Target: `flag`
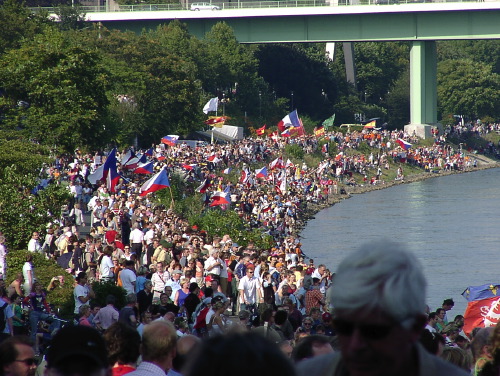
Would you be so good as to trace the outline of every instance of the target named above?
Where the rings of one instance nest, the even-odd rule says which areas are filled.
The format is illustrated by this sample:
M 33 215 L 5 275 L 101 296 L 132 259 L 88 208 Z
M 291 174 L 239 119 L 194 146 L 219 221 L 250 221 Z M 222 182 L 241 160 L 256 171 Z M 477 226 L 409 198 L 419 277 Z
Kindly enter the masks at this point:
M 277 169 L 285 167 L 283 163 L 283 161 L 282 157 L 278 157 L 269 164 L 270 170 Z
M 125 165 L 129 160 L 135 157 L 135 153 L 129 149 L 123 156 L 120 161 L 121 166 L 122 165 Z
M 122 167 L 129 170 L 136 169 L 140 163 L 145 163 L 147 162 L 146 157 L 145 155 L 137 155 L 127 161 Z
M 264 178 L 268 176 L 267 169 L 265 166 L 263 168 L 256 170 L 256 177 L 259 178 Z
M 301 123 L 298 116 L 297 110 L 294 110 L 283 118 L 278 124 L 278 128 L 282 133 L 286 128 L 291 127 L 300 127 Z
M 197 165 L 195 164 L 181 164 L 181 166 L 185 169 L 189 171 L 193 170 Z
M 315 128 L 314 133 L 316 137 L 320 137 L 325 135 L 325 131 L 324 127 L 320 127 L 316 129 Z
M 146 151 L 145 154 L 146 155 L 152 157 L 153 155 L 153 147 L 152 147 Z
M 289 128 L 285 129 L 281 134 L 281 136 L 285 137 L 289 137 L 291 136 L 291 132 L 290 132 Z
M 153 166 L 153 162 L 148 162 L 150 163 L 140 163 L 137 167 L 133 172 L 135 173 L 142 174 L 152 174 L 154 171 Z
M 179 138 L 179 136 L 175 135 L 166 135 L 168 136 L 164 136 L 161 140 L 161 142 L 167 144 L 165 145 L 173 146 L 176 144 Z
M 262 127 L 257 129 L 256 132 L 257 135 L 260 136 L 265 134 L 266 126 L 267 125 L 263 125 Z
M 114 188 L 119 179 L 119 174 L 117 173 L 116 162 L 117 164 L 116 153 L 116 148 L 114 148 L 108 155 L 106 160 L 104 164 L 99 167 L 94 173 L 89 175 L 88 179 L 91 184 L 95 184 L 99 181 L 106 181 L 108 188 L 113 188 L 109 190 L 114 193 Z M 112 176 L 110 176 L 108 185 L 108 175 L 110 175 L 110 171 Z
M 101 165 L 91 174 L 87 177 L 88 181 L 93 185 L 94 185 L 103 178 L 104 165 Z
M 148 194 L 148 193 L 152 193 L 170 186 L 167 173 L 165 169 L 163 168 L 156 174 L 142 185 L 140 189 L 141 192 L 140 196 L 144 196 Z
M 274 141 L 276 142 L 278 139 L 280 134 L 279 131 L 275 131 L 268 135 L 268 137 L 269 137 Z
M 373 120 L 368 123 L 367 122 L 364 126 L 364 129 L 374 129 L 376 126 L 376 120 Z
M 247 183 L 250 177 L 250 173 L 247 168 L 245 168 L 241 171 L 240 182 L 240 183 L 244 183 L 243 184 Z
M 221 161 L 221 159 L 215 154 L 213 154 L 207 157 L 207 161 L 214 163 L 217 163 Z
M 228 118 L 224 116 L 211 116 L 210 118 L 203 122 L 206 124 L 218 128 L 222 128 Z
M 223 170 L 224 175 L 225 174 L 229 174 L 232 170 L 232 168 L 227 168 Z
M 325 129 L 325 130 L 334 125 L 335 115 L 334 113 L 332 116 L 324 121 L 323 121 L 322 125 Z
M 219 100 L 218 97 L 213 97 L 215 98 L 211 98 L 205 105 L 203 109 L 203 112 L 206 114 L 211 111 L 217 111 L 218 107 Z
M 326 154 L 327 152 L 328 154 L 329 148 L 329 143 L 326 143 L 322 145 L 322 152 Z
M 120 174 L 117 172 L 116 164 L 112 167 L 110 167 L 106 176 L 106 186 L 109 192 L 114 193 L 116 193 L 116 186 L 120 178 Z
M 205 193 L 210 186 L 211 186 L 211 182 L 210 179 L 206 178 L 202 183 L 196 190 L 196 192 L 201 193 Z
M 405 150 L 407 150 L 411 148 L 412 146 L 412 144 L 411 144 L 400 138 L 397 140 L 396 141 L 400 146 L 402 148 Z
M 500 284 L 487 284 L 485 285 L 468 287 L 462 294 L 469 302 L 464 315 L 464 331 L 468 336 L 474 327 L 485 327 L 496 326 L 500 321 Z
M 226 193 L 221 191 L 218 191 L 213 194 L 211 198 L 212 201 L 210 205 L 209 206 L 211 207 L 220 205 L 229 204 L 229 201 L 227 200 Z
M 287 161 L 285 165 L 285 167 L 295 167 L 295 166 L 291 161 L 290 159 L 287 159 Z

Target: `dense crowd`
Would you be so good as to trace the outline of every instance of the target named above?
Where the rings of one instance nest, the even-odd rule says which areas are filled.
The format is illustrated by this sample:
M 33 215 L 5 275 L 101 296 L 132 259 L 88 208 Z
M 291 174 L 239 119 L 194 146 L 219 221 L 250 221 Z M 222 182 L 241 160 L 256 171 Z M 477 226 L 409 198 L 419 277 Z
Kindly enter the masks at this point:
M 313 135 L 294 138 L 250 138 L 227 144 L 205 144 L 192 149 L 180 140 L 172 145 L 159 144 L 137 156 L 125 151 L 117 155 L 120 180 L 112 193 L 105 183 L 92 185 L 88 177 L 107 160 L 105 153 L 86 154 L 77 149 L 73 155 L 58 157 L 53 165 L 43 167 L 40 173 L 43 180 L 68 186 L 72 198 L 59 217 L 55 215 L 48 224 L 46 234 L 33 233 L 27 249 L 53 259 L 75 277 L 74 300 L 75 324 L 94 328 L 108 337 L 126 335 L 135 336 L 130 329 L 142 336 L 149 324 L 159 321 L 172 323 L 177 338 L 188 337 L 208 338 L 235 331 L 253 331 L 264 336 L 297 361 L 337 349 L 331 302 L 327 294 L 333 276 L 327 266 L 305 257 L 298 234 L 303 219 L 301 215 L 309 203 L 322 203 L 333 195 L 343 194 L 348 185 L 384 183 L 384 171 L 393 168 L 389 161 L 397 162 L 397 179 L 404 179 L 404 164 L 415 164 L 427 170 L 472 168 L 474 162 L 445 143 L 447 134 L 437 135 L 433 146 L 402 148 L 397 139 L 416 144 L 417 138 L 402 131 L 365 130 L 346 133 L 330 132 L 324 137 L 335 144 L 338 152 L 330 154 L 327 147 L 321 147 L 323 158 L 315 167 L 302 162 L 296 164 L 282 158 L 283 147 L 296 143 L 306 154 L 316 152 L 321 146 Z M 144 175 L 133 173 L 147 154 L 157 170 L 165 167 L 169 175 L 178 174 L 198 188 L 184 194 L 198 195 L 208 208 L 213 192 L 225 192 L 229 201 L 219 209 L 236 211 L 249 226 L 273 237 L 274 245 L 268 249 L 261 249 L 251 242 L 242 247 L 225 232 L 211 236 L 201 228 L 192 225 L 170 208 L 155 204 L 150 195 L 140 196 Z M 6 319 L 5 334 L 29 334 L 36 353 L 43 351 L 45 340 L 65 324 L 51 315 L 45 292 L 68 282 L 61 276 L 55 276 L 48 287 L 36 282 L 36 272 L 30 254 L 17 278 L 3 290 Z M 441 332 L 429 341 L 460 349 L 468 354 L 469 340 L 460 333 L 462 323 L 459 316 L 451 325 L 439 310 L 446 312 L 445 305 L 429 316 L 429 332 Z M 103 308 L 95 303 L 91 285 L 94 280 L 116 284 L 126 290 L 126 305 L 118 311 L 115 296 L 109 295 Z M 363 142 L 375 149 L 369 156 L 357 151 Z M 113 358 L 113 365 L 129 364 L 132 372 L 137 356 L 132 362 Z M 232 169 L 240 175 L 237 183 L 231 183 L 227 173 Z M 0 238 L 1 268 L 5 268 L 5 248 Z M 249 168 L 268 169 L 260 176 Z M 23 305 L 30 308 L 28 315 L 23 310 Z M 90 224 L 89 234 L 82 232 Z M 42 332 L 40 323 L 47 323 Z

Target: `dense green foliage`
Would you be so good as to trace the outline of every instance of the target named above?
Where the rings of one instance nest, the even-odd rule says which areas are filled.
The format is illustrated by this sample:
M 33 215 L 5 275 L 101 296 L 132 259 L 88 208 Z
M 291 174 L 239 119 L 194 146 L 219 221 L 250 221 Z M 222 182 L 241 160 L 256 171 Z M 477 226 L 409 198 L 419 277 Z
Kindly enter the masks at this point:
M 32 193 L 33 188 L 39 184 L 40 178 L 37 172 L 41 170 L 42 164 L 50 161 L 47 148 L 37 144 L 10 137 L 11 133 L 3 132 L 0 138 L 0 227 L 8 242 L 15 249 L 21 249 L 26 247 L 33 231 L 43 231 L 48 223 L 60 214 L 62 205 L 69 199 L 68 192 L 62 185 L 52 184 L 35 194 Z
M 74 280 L 72 276 L 59 266 L 52 260 L 47 260 L 43 255 L 36 253 L 33 257 L 34 274 L 37 280 L 45 290 L 53 277 L 64 276 L 65 280 L 64 285 L 51 291 L 48 291 L 47 300 L 49 304 L 53 304 L 63 316 L 71 315 L 74 309 L 73 290 L 73 284 Z M 29 253 L 30 252 L 22 250 L 20 251 L 12 251 L 8 253 L 7 258 L 8 269 L 6 282 L 10 284 L 16 277 L 16 274 L 22 271 L 23 266 Z
M 0 7 L 0 120 L 2 129 L 23 130 L 23 134 L 44 144 L 70 151 L 83 144 L 90 149 L 110 144 L 129 145 L 137 138 L 141 146 L 148 146 L 166 134 L 187 135 L 204 127 L 202 108 L 209 98 L 217 96 L 223 101 L 218 112 L 229 116 L 229 124 L 247 127 L 273 126 L 289 111 L 297 108 L 309 132 L 331 114 L 336 113 L 336 124 L 357 122 L 355 114 L 363 114 L 366 119 L 377 117 L 391 128 L 400 128 L 409 121 L 409 42 L 358 43 L 354 44 L 357 81 L 356 88 L 346 82 L 342 45 L 337 43 L 334 59 L 327 58 L 324 43 L 240 45 L 228 25 L 222 22 L 215 24 L 202 41 L 190 35 L 186 26 L 177 21 L 137 34 L 107 29 L 95 24 L 85 24 L 78 7 L 59 7 L 57 11 L 62 22 L 54 23 L 42 13 L 34 15 L 15 0 L 6 0 Z M 457 112 L 471 118 L 495 119 L 500 115 L 496 105 L 500 92 L 497 88 L 500 71 L 499 41 L 438 41 L 438 102 L 440 116 L 444 119 Z M 132 5 L 138 1 L 123 1 Z M 69 1 L 58 1 L 58 6 Z

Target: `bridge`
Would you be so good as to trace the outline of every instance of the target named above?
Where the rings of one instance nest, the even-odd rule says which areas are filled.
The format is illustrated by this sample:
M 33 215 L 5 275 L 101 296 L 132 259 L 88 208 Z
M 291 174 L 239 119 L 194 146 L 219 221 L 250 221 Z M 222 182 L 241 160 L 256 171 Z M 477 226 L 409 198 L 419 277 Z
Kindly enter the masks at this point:
M 233 1 L 229 3 L 221 3 L 221 10 L 209 11 L 190 11 L 187 2 L 183 9 L 163 10 L 150 6 L 151 10 L 137 9 L 98 9 L 94 12 L 87 11 L 87 19 L 91 22 L 100 22 L 107 27 L 139 32 L 176 19 L 186 24 L 193 35 L 202 38 L 218 21 L 224 21 L 233 29 L 236 37 L 241 43 L 334 42 L 398 41 L 411 41 L 410 62 L 410 121 L 424 137 L 430 135 L 430 124 L 437 124 L 437 95 L 436 82 L 437 60 L 435 40 L 500 39 L 500 2 L 458 2 L 402 3 L 391 5 L 377 5 L 373 2 L 389 2 L 395 0 L 363 0 L 367 5 L 337 5 L 320 0 L 259 2 L 260 7 L 245 8 L 247 2 Z M 267 7 L 272 2 L 276 7 Z

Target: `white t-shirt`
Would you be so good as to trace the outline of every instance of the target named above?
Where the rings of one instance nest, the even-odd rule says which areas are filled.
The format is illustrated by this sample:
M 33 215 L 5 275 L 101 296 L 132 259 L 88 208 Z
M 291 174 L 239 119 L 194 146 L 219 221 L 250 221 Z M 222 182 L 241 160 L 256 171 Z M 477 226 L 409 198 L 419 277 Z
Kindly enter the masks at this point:
M 246 300 L 251 304 L 257 303 L 257 290 L 259 283 L 259 278 L 255 277 L 255 276 L 250 278 L 246 275 L 239 281 L 238 291 L 244 290 L 244 300 L 241 299 L 241 295 L 239 298 L 241 303 L 245 303 Z
M 136 276 L 134 272 L 132 270 L 125 268 L 120 272 L 119 277 L 120 278 L 122 282 L 122 286 L 127 292 L 127 294 L 135 293 L 135 290 L 134 283 L 136 280 Z
M 112 267 L 113 269 L 114 265 L 110 257 L 106 255 L 104 255 L 101 261 L 100 268 L 100 272 L 101 278 L 109 278 L 113 276 Z
M 31 263 L 29 262 L 25 262 L 23 266 L 24 287 L 25 291 L 25 295 L 27 295 L 31 292 L 32 284 L 29 283 L 28 275 L 28 271 L 31 271 L 32 279 L 32 283 L 34 283 L 36 279 L 35 278 L 34 269 Z
M 78 283 L 74 290 L 75 309 L 74 313 L 77 314 L 79 313 L 79 308 L 84 304 L 86 304 L 80 301 L 79 297 L 87 297 L 89 293 L 89 289 L 88 286 L 82 286 Z

